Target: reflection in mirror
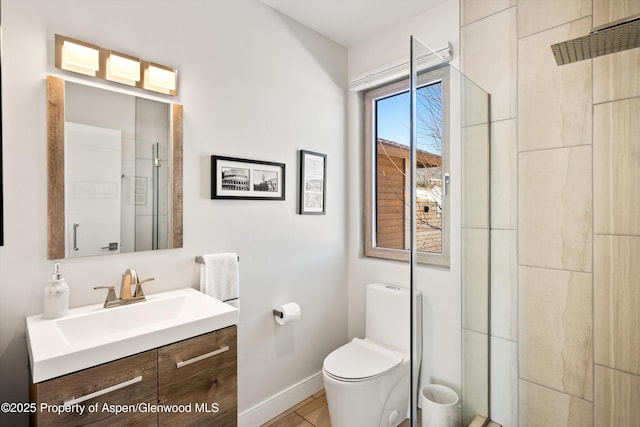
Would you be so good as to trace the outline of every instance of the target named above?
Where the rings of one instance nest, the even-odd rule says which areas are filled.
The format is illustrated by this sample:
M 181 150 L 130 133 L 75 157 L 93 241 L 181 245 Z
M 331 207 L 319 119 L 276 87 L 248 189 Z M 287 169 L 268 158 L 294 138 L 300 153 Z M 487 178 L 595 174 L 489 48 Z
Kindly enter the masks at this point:
M 181 106 L 107 90 L 50 77 L 48 81 L 49 149 L 49 259 L 76 257 L 182 247 L 182 155 Z

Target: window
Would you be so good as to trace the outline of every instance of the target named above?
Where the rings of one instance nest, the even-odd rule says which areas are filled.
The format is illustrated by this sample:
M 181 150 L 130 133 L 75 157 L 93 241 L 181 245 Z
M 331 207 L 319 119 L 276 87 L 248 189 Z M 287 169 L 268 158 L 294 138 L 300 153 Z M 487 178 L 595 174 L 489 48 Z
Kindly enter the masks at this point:
M 365 93 L 365 256 L 409 261 L 410 235 L 410 113 L 409 79 L 375 88 Z M 448 90 L 447 67 L 423 73 L 419 78 L 416 95 L 417 128 L 416 183 L 416 245 L 419 263 L 449 266 L 448 155 Z

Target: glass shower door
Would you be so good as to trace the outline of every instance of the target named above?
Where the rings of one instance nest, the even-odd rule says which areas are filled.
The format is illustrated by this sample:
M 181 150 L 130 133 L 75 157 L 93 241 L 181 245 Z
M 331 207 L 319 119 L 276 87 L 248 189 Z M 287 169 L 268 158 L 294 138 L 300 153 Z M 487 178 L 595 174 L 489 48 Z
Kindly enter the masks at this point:
M 170 212 L 168 208 L 171 199 L 169 170 L 170 150 L 170 138 L 169 105 L 142 98 L 136 98 L 135 160 L 135 184 L 132 193 L 132 204 L 134 208 L 135 240 L 135 250 L 148 250 L 165 249 L 170 247 L 169 237 L 170 233 Z
M 410 147 L 411 151 L 410 164 L 410 265 L 412 361 L 411 390 L 411 426 L 417 426 L 421 417 L 434 417 L 427 407 L 421 409 L 421 388 L 433 384 L 443 385 L 460 395 L 459 403 L 452 405 L 447 426 L 468 425 L 476 414 L 488 418 L 490 405 L 489 398 L 490 328 L 489 321 L 490 265 L 489 108 L 489 95 L 416 38 L 411 36 Z M 436 68 L 446 75 L 446 85 L 442 87 L 441 161 L 439 205 L 450 222 L 448 234 L 443 234 L 444 244 L 450 244 L 450 263 L 445 268 L 423 263 L 425 250 L 418 239 L 421 223 L 420 200 L 424 193 L 424 175 L 421 171 L 420 154 L 428 150 L 429 138 L 425 136 L 425 128 L 433 127 L 433 123 L 425 123 L 425 107 L 420 90 L 420 82 Z M 424 312 L 420 313 L 414 301 L 416 292 L 422 292 Z M 444 343 L 441 349 L 433 349 L 433 342 Z M 441 306 L 434 306 L 431 301 L 437 301 Z M 458 364 L 450 362 L 458 359 Z

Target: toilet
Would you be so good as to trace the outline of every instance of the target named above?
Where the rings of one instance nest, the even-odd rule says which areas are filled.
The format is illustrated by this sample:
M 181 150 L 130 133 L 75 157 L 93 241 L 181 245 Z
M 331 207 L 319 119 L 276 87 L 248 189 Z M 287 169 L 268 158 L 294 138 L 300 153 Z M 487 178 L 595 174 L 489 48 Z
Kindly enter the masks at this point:
M 330 353 L 325 359 L 323 365 L 323 379 L 332 427 L 351 427 L 355 426 L 378 427 L 396 427 L 407 417 L 410 401 L 409 395 L 410 381 L 410 295 L 409 289 L 375 283 L 367 285 L 366 308 L 366 327 L 364 339 L 357 338 Z M 417 391 L 417 383 L 422 351 L 422 313 L 421 294 L 416 291 L 417 323 L 417 359 L 414 363 L 414 377 Z

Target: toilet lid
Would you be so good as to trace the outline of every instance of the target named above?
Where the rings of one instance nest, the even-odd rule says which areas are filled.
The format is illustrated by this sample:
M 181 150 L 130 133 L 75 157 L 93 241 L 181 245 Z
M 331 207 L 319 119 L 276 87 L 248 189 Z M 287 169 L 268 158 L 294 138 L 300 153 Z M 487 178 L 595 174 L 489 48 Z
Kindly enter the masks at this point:
M 327 372 L 335 377 L 351 380 L 362 379 L 378 376 L 390 370 L 402 362 L 403 357 L 401 353 L 387 349 L 371 342 L 357 338 L 354 338 L 351 342 L 337 349 L 327 356 L 324 361 L 324 367 Z

